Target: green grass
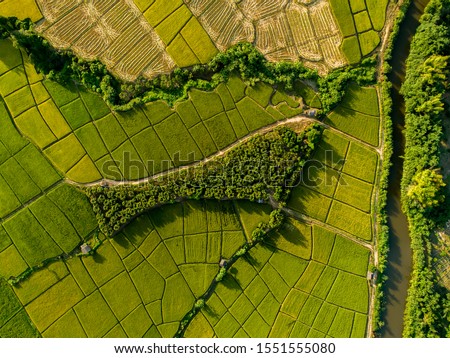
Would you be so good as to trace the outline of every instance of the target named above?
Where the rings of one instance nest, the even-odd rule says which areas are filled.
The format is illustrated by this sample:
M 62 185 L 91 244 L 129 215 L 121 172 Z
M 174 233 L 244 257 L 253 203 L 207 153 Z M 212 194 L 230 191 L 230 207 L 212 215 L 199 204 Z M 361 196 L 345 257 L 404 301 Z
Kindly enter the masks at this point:
M 90 294 L 97 289 L 97 287 L 83 264 L 81 258 L 77 257 L 66 261 L 66 264 L 72 276 L 75 280 L 82 291 L 86 296 Z
M 350 206 L 334 201 L 331 206 L 329 215 L 327 219 L 327 223 L 361 238 L 368 241 L 372 241 L 372 227 L 371 216 L 356 209 Z
M 369 213 L 371 212 L 371 206 L 372 192 L 373 188 L 371 184 L 361 181 L 345 174 L 343 174 L 340 178 L 339 184 L 335 195 L 335 199 L 352 206 L 362 211 Z
M 27 262 L 29 266 L 36 266 L 46 259 L 60 255 L 62 251 L 38 222 L 28 209 L 23 209 L 11 218 L 4 222 L 3 226 L 21 254 Z
M 355 313 L 352 330 L 351 337 L 354 338 L 364 338 L 366 337 L 367 317 L 368 316 L 359 313 Z
M 178 265 L 186 263 L 185 256 L 185 249 L 184 238 L 180 236 L 179 237 L 175 237 L 170 239 L 165 240 L 165 244 L 171 255 L 176 264 Z
M 330 125 L 350 135 L 374 146 L 379 146 L 379 118 L 377 117 L 366 115 L 343 107 L 339 107 L 327 116 L 325 123 Z
M 95 256 L 89 256 L 83 257 L 83 263 L 92 278 L 98 287 L 101 286 L 120 273 L 124 271 L 124 267 L 120 258 L 117 254 L 112 245 L 108 242 L 104 242 L 97 251 Z
M 192 50 L 201 63 L 206 63 L 212 59 L 218 52 L 218 51 L 206 32 L 196 18 L 192 17 L 180 32 L 183 37 L 188 45 Z
M 152 1 L 144 0 L 137 0 L 139 8 L 142 9 L 147 8 L 144 14 L 145 17 L 152 27 L 155 27 L 166 18 L 171 14 L 179 7 L 183 5 L 182 0 L 175 0 L 168 3 L 163 0 L 156 0 Z
M 40 333 L 46 329 L 59 318 L 84 298 L 84 296 L 75 282 L 72 277 L 68 276 L 57 283 L 47 290 L 41 295 L 25 307 L 28 314 Z M 99 320 L 96 314 L 95 316 L 98 325 L 99 324 Z M 95 311 L 99 314 L 98 309 L 96 306 Z
M 20 51 L 14 47 L 11 41 L 7 39 L 0 39 L 0 52 L 2 55 L 0 63 L 0 75 L 1 75 L 7 72 L 11 69 L 22 64 L 22 59 Z
M 123 272 L 115 277 L 100 288 L 101 293 L 116 317 L 120 320 L 124 318 L 142 303 L 138 293 L 129 276 L 126 272 Z
M 147 331 L 152 324 L 151 320 L 143 305 L 141 305 L 129 314 L 126 318 L 122 320 L 121 324 L 124 330 L 129 338 L 141 338 Z
M 331 204 L 331 199 L 317 192 L 316 192 L 301 185 L 293 189 L 291 197 L 288 203 L 288 207 L 294 210 L 316 219 L 321 221 L 325 221 L 328 212 Z
M 344 163 L 344 159 L 346 158 L 347 149 L 349 145 L 349 141 L 340 135 L 335 133 L 330 130 L 324 130 L 322 135 L 322 139 L 319 145 L 314 154 L 314 159 L 324 164 L 337 170 L 339 170 L 343 167 Z
M 1 225 L 0 228 L 0 252 L 7 248 L 12 242 L 9 237 Z
M 376 88 L 370 87 L 361 87 L 354 84 L 350 84 L 347 89 L 346 93 L 341 103 L 342 106 L 355 111 L 374 116 L 379 116 L 380 114 L 378 96 Z
M 68 185 L 60 185 L 47 194 L 50 199 L 56 204 L 70 221 L 80 236 L 84 238 L 92 232 L 98 225 L 90 203 L 85 194 L 73 187 Z
M 164 239 L 170 238 L 175 236 L 179 236 L 184 234 L 183 227 L 183 220 L 180 219 L 183 217 L 183 206 L 180 204 L 170 204 L 154 210 L 150 211 L 149 215 L 154 225 L 160 236 Z
M 284 102 L 291 107 L 296 108 L 300 106 L 300 103 L 295 100 L 290 96 L 285 93 L 282 89 L 277 89 L 279 90 L 276 90 L 272 97 L 271 101 L 272 105 L 276 106 L 277 105 L 283 102 Z
M 156 1 L 154 0 L 133 0 L 133 2 L 134 2 L 141 12 L 143 12 L 148 9 L 148 7 L 154 3 Z
M 298 321 L 297 321 L 294 326 L 292 331 L 291 332 L 290 337 L 293 338 L 306 338 L 310 330 L 310 327 L 309 327 Z
M 12 154 L 16 153 L 28 144 L 29 142 L 21 136 L 15 127 L 9 115 L 3 102 L 0 100 L 0 125 L 2 129 L 0 132 L 0 140 L 3 144 Z
M 99 291 L 95 291 L 95 292 L 83 300 L 73 308 L 88 337 L 92 338 L 97 337 L 101 337 L 105 334 L 117 324 L 117 320 L 116 318 L 101 295 Z
M 383 29 L 385 23 L 386 15 L 386 9 L 388 4 L 388 0 L 366 0 L 367 7 L 370 17 L 371 18 L 374 30 L 379 31 Z
M 15 117 L 34 106 L 35 106 L 35 102 L 29 86 L 25 86 L 6 97 L 4 99 L 7 105 L 12 116 Z
M 148 172 L 135 148 L 130 140 L 127 140 L 112 152 L 112 156 L 113 160 L 117 163 L 120 170 L 123 175 L 124 179 L 133 180 L 143 178 L 148 176 Z
M 33 325 L 29 322 L 31 321 L 23 309 L 17 314 L 9 321 L 2 327 L 0 329 L 0 337 L 5 338 L 15 338 L 19 337 L 24 338 L 36 338 L 40 337 L 39 333 Z
M 360 33 L 372 29 L 372 25 L 368 14 L 367 11 L 363 11 L 354 15 L 354 19 L 356 26 L 357 32 Z
M 243 137 L 249 133 L 245 123 L 240 115 L 238 110 L 234 109 L 229 111 L 228 110 L 227 115 L 229 120 L 238 138 L 239 138 Z
M 19 66 L 10 70 L 1 76 L 0 77 L 0 96 L 4 97 L 14 92 L 28 84 L 27 78 L 23 66 Z
M 295 108 L 291 108 L 289 105 L 285 103 L 281 103 L 275 108 L 286 118 L 290 118 L 300 114 L 303 113 L 303 109 L 301 107 Z
M 326 333 L 329 329 L 331 325 L 338 310 L 338 307 L 334 305 L 329 304 L 328 302 L 324 302 L 321 307 L 313 323 L 312 328 L 317 329 L 318 331 Z
M 367 273 L 370 251 L 364 247 L 353 242 L 337 234 L 334 247 L 328 264 L 337 268 L 343 270 L 365 277 Z
M 91 118 L 82 101 L 79 97 L 78 99 L 64 106 L 60 107 L 62 113 L 73 130 L 75 130 L 81 127 L 91 121 Z
M 308 188 L 318 192 L 329 197 L 333 197 L 337 186 L 340 174 L 335 170 L 329 167 L 315 161 L 308 161 L 303 169 L 302 178 L 302 185 Z
M 311 251 L 312 247 L 311 238 L 311 227 L 308 225 L 297 220 L 292 219 L 288 219 L 279 230 L 278 233 L 273 236 L 274 241 L 271 244 L 279 250 L 285 251 L 285 252 L 300 258 L 308 260 L 311 258 Z
M 344 165 L 343 172 L 353 176 L 370 183 L 374 183 L 376 175 L 377 169 L 378 155 L 374 152 L 363 146 L 355 142 L 351 142 L 347 156 Z
M 73 310 L 70 310 L 59 319 L 43 333 L 43 337 L 48 338 L 87 338 L 87 337 L 76 315 Z
M 335 235 L 334 233 L 323 228 L 319 226 L 313 225 L 313 245 L 312 259 L 327 265 L 329 258 L 332 251 L 335 240 Z
M 54 135 L 59 139 L 63 137 L 71 132 L 71 128 L 56 106 L 53 100 L 49 100 L 39 105 L 39 110 L 44 120 Z
M 279 313 L 276 319 L 274 324 L 271 329 L 269 336 L 269 338 L 280 338 L 289 337 L 290 333 L 292 330 L 295 324 L 295 319 L 289 316 L 282 313 Z
M 191 100 L 184 100 L 186 101 L 178 102 L 175 107 L 175 108 L 177 112 L 183 121 L 187 128 L 191 128 L 200 122 L 201 122 L 201 118 L 200 118 L 198 113 Z
M 271 265 L 266 264 L 262 270 L 260 271 L 260 275 L 263 280 L 268 287 L 271 293 L 274 295 L 278 302 L 282 302 L 288 293 L 290 289 L 281 276 Z
M 49 99 L 50 99 L 50 96 L 48 92 L 45 88 L 41 81 L 30 86 L 36 104 L 40 104 Z
M 147 261 L 144 261 L 130 273 L 131 278 L 135 286 L 136 287 L 143 302 L 145 304 L 152 302 L 159 299 L 163 296 L 165 284 L 164 279 L 160 275 Z M 149 284 L 151 281 L 151 290 Z
M 298 317 L 298 320 L 303 323 L 311 327 L 324 301 L 320 299 L 313 296 L 309 296 L 302 309 Z
M 222 149 L 230 145 L 235 142 L 237 138 L 225 112 L 223 112 L 209 119 L 204 122 L 216 145 L 218 149 Z
M 261 107 L 254 101 L 250 97 L 246 97 L 236 104 L 237 108 L 245 123 L 249 131 L 253 131 L 260 128 L 275 122 L 274 118 L 269 114 Z
M 248 287 L 250 283 L 254 281 L 257 275 L 257 272 L 253 266 L 244 258 L 244 259 L 239 260 L 234 264 L 232 269 L 230 272 L 238 283 L 242 290 L 244 290 Z M 249 300 L 253 303 L 252 299 Z M 217 270 L 217 265 L 216 268 Z
M 8 17 L 13 16 L 18 18 L 22 20 L 29 18 L 35 23 L 43 17 L 41 12 L 35 1 L 36 0 L 25 0 L 21 2 L 21 6 L 17 8 L 17 3 L 13 0 L 4 0 L 0 6 L 0 13 L 2 13 L 2 16 Z
M 173 167 L 171 159 L 167 152 L 167 151 L 153 128 L 147 128 L 134 136 L 131 140 L 140 157 L 146 166 L 149 175 L 153 175 L 167 169 Z
M 216 144 L 203 123 L 198 123 L 198 124 L 189 129 L 189 131 L 192 137 L 197 144 L 201 151 L 204 157 L 210 156 L 218 151 Z M 233 135 L 234 137 L 234 132 Z
M 269 333 L 271 328 L 264 320 L 258 312 L 254 311 L 248 319 L 244 324 L 243 327 L 245 331 L 249 336 L 251 338 L 263 338 L 267 337 Z
M 158 124 L 173 114 L 174 112 L 168 105 L 165 101 L 159 100 L 157 101 L 148 103 L 143 107 L 145 115 L 146 115 L 152 125 Z
M 191 309 L 195 299 L 186 282 L 180 273 L 177 273 L 166 280 L 166 285 L 163 298 L 162 299 L 162 304 L 163 322 L 174 322 L 178 321 Z
M 240 220 L 243 226 L 244 231 L 246 235 L 249 240 L 251 239 L 251 235 L 254 229 L 256 229 L 257 225 L 262 222 L 269 222 L 269 216 L 271 211 L 271 207 L 267 205 L 256 204 L 248 201 L 239 200 L 234 202 L 238 215 L 239 213 Z
M 115 116 L 120 125 L 129 137 L 131 137 L 144 130 L 150 126 L 150 122 L 142 110 L 138 108 L 136 108 L 123 112 L 115 112 Z
M 340 28 L 341 32 L 345 38 L 354 34 L 355 34 L 355 28 L 351 11 L 348 1 L 336 0 L 330 0 L 330 4 Z
M 217 264 L 208 264 L 199 263 L 195 264 L 189 264 L 178 266 L 181 272 L 190 289 L 196 298 L 202 296 L 206 291 L 210 285 L 218 270 Z
M 7 215 L 17 209 L 21 204 L 19 200 L 2 176 L 0 176 L 0 191 L 2 200 L 0 202 L 0 216 L 3 217 Z
M 342 43 L 341 48 L 349 64 L 356 64 L 360 62 L 361 60 L 361 52 L 358 39 L 356 35 L 355 35 L 345 38 L 344 38 Z
M 33 107 L 19 116 L 14 119 L 14 121 L 21 133 L 32 140 L 38 147 L 43 148 L 56 141 L 57 139 L 51 131 L 47 125 L 36 107 Z
M 66 173 L 66 177 L 78 183 L 89 183 L 97 181 L 103 178 L 100 173 L 97 169 L 94 163 L 87 154 L 79 162 Z
M 191 322 L 185 332 L 184 337 L 187 338 L 212 338 L 214 335 L 214 331 L 212 327 L 207 320 L 204 315 L 200 311 Z
M 64 173 L 68 171 L 86 154 L 85 150 L 76 137 L 73 133 L 68 136 L 57 142 L 52 145 L 44 150 L 44 154 L 48 157 L 55 167 Z
M 127 137 L 116 118 L 111 114 L 110 114 L 105 117 L 94 122 L 108 150 L 112 151 L 118 147 L 122 143 L 127 139 Z
M 32 275 L 18 285 L 14 286 L 14 291 L 22 304 L 22 305 L 26 305 L 42 294 L 44 292 L 57 283 L 65 278 L 69 273 L 69 272 L 66 266 L 63 262 L 55 262 L 46 267 L 34 272 Z
M 280 311 L 289 315 L 296 318 L 299 314 L 303 306 L 308 299 L 309 295 L 299 290 L 295 289 L 291 289 L 288 294 L 286 298 L 282 304 Z
M 166 47 L 166 50 L 173 59 L 177 65 L 177 66 L 182 67 L 188 67 L 199 63 L 200 61 L 181 35 L 182 34 L 178 34 L 175 38 L 170 44 L 170 45 Z
M 235 108 L 235 104 L 233 99 L 227 87 L 223 82 L 216 87 L 215 91 L 220 97 L 225 110 L 227 111 Z
M 274 322 L 276 318 L 279 308 L 279 304 L 274 296 L 271 292 L 269 292 L 258 307 L 257 308 L 258 313 L 260 314 L 269 325 L 273 325 Z
M 163 277 L 166 279 L 177 272 L 178 269 L 172 257 L 164 244 L 160 243 L 147 260 L 159 273 Z
M 354 314 L 354 312 L 341 308 L 339 308 L 334 320 L 327 334 L 335 338 L 346 338 L 350 337 L 351 333 Z
M 34 215 L 45 230 L 65 253 L 69 253 L 79 244 L 81 240 L 71 223 L 55 204 L 50 199 L 45 196 L 43 196 L 29 206 L 29 208 Z
M 254 101 L 264 108 L 268 106 L 274 90 L 271 86 L 262 82 L 258 82 L 255 86 L 249 87 L 247 87 L 246 91 L 246 95 L 253 99 Z
M 239 323 L 235 320 L 231 314 L 227 312 L 220 320 L 215 326 L 214 329 L 217 337 L 220 338 L 231 337 L 238 331 L 240 327 Z
M 74 100 L 79 97 L 77 89 L 73 86 L 62 85 L 56 82 L 50 80 L 46 80 L 42 82 L 48 91 L 58 107 L 60 107 Z
M 239 76 L 235 75 L 234 76 L 230 76 L 227 83 L 227 87 L 229 91 L 235 102 L 237 102 L 244 98 L 245 96 L 246 87 L 245 83 L 241 80 Z
M 98 94 L 85 90 L 80 90 L 80 95 L 89 113 L 91 118 L 94 120 L 100 119 L 110 113 L 110 109 L 102 98 Z
M 155 30 L 162 40 L 166 45 L 170 43 L 173 39 L 184 26 L 188 21 L 191 18 L 192 14 L 187 6 L 181 6 L 172 13 L 159 24 L 155 29 Z
M 356 13 L 362 11 L 366 9 L 365 1 L 363 0 L 350 0 L 350 6 L 353 13 Z
M 98 131 L 93 123 L 89 123 L 75 131 L 76 136 L 83 146 L 90 157 L 95 161 L 99 159 L 108 153 L 108 151 L 105 146 L 102 140 Z
M 328 302 L 351 310 L 363 313 L 367 313 L 368 311 L 369 300 L 368 283 L 366 277 L 362 277 L 340 271 L 327 298 Z M 351 334 L 349 333 L 347 337 Z
M 219 95 L 215 92 L 209 92 L 201 91 L 196 89 L 192 89 L 189 93 L 190 98 L 198 113 L 203 120 L 211 118 L 223 112 L 224 110 L 222 102 Z
M 173 161 L 176 166 L 197 160 L 202 159 L 203 157 L 198 147 L 190 135 L 180 118 L 177 114 L 174 114 L 154 127 L 155 130 Z
M 205 202 L 193 201 L 188 201 L 183 204 L 184 214 L 184 234 L 194 234 L 207 232 L 207 223 L 206 216 L 207 214 L 205 206 Z
M 335 269 L 331 267 L 327 266 L 323 271 L 312 291 L 311 293 L 315 296 L 325 300 L 335 280 L 338 273 L 338 270 Z
M 241 294 L 230 308 L 229 311 L 233 316 L 240 324 L 241 325 L 248 319 L 253 312 L 254 312 L 255 308 L 249 299 L 243 294 Z
M 206 248 L 207 244 L 207 235 L 205 232 L 204 234 L 188 235 L 184 237 L 185 244 L 185 248 L 186 262 L 189 263 L 201 263 L 205 261 Z
M 310 293 L 317 281 L 321 275 L 325 267 L 325 265 L 314 261 L 310 261 L 308 266 L 294 287 L 305 292 Z
M 380 43 L 380 36 L 377 32 L 373 30 L 369 30 L 369 31 L 362 33 L 358 34 L 361 50 L 362 56 L 365 56 L 369 54 L 374 50 L 377 48 Z
M 266 296 L 268 294 L 269 290 L 267 286 L 262 279 L 258 276 L 256 276 L 249 284 L 245 290 L 245 293 L 250 300 L 256 308 L 260 304 Z
M 0 259 L 1 263 L 0 270 L 0 276 L 7 279 L 11 277 L 15 277 L 23 273 L 28 267 L 27 263 L 24 260 L 17 249 L 14 245 L 10 245 L 10 246 L 0 252 Z
M 0 280 L 0 306 L 3 308 L 0 312 L 0 327 L 2 327 L 16 314 L 22 309 L 22 307 L 16 297 L 10 286 L 5 282 L 7 281 Z

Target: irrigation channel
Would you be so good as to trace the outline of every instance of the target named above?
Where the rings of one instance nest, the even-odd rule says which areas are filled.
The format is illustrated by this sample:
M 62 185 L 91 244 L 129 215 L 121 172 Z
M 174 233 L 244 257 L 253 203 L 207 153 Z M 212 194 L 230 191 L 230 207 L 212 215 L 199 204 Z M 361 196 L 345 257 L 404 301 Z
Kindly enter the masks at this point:
M 386 310 L 384 314 L 385 325 L 382 331 L 382 337 L 401 338 L 403 329 L 403 316 L 405 308 L 408 287 L 412 265 L 412 256 L 407 219 L 401 209 L 400 192 L 400 185 L 403 169 L 403 160 L 405 141 L 403 132 L 404 126 L 405 105 L 403 97 L 398 93 L 405 78 L 406 66 L 406 60 L 409 54 L 410 44 L 419 24 L 419 20 L 429 0 L 413 0 L 401 26 L 398 38 L 395 43 L 393 55 L 391 62 L 392 72 L 389 78 L 393 85 L 392 97 L 393 101 L 392 119 L 394 124 L 393 139 L 394 143 L 393 164 L 389 180 L 387 208 L 388 222 L 390 229 L 390 251 L 388 257 L 386 293 Z

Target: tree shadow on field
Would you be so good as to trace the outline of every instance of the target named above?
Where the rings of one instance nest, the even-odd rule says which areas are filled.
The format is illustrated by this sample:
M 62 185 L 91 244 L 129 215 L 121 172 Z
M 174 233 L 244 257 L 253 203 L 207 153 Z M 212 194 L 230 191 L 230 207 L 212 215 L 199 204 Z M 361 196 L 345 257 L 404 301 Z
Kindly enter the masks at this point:
M 101 264 L 105 262 L 106 260 L 107 259 L 103 256 L 97 251 L 94 256 L 93 254 L 92 257 L 93 259 L 96 264 Z

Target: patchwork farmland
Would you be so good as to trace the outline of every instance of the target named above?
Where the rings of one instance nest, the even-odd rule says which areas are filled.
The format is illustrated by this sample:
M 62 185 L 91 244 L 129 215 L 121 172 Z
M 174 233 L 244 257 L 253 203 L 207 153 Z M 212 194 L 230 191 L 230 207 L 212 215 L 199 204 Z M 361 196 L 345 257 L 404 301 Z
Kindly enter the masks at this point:
M 34 56 L 5 37 L 0 44 L 0 337 L 367 337 L 372 335 L 374 283 L 370 278 L 377 261 L 376 210 L 382 141 L 382 122 L 377 86 L 350 83 L 345 87 L 343 99 L 319 120 L 315 115 L 322 109 L 320 86 L 312 81 L 295 81 L 292 90 L 277 84 L 244 82 L 235 71 L 211 91 L 189 88 L 186 98 L 171 105 L 160 99 L 123 111 L 115 111 L 98 95 L 77 82 L 60 83 L 34 69 Z M 59 50 L 69 48 L 82 59 L 100 59 L 116 77 L 132 82 L 140 76 L 150 78 L 185 67 L 208 63 L 214 56 L 240 41 L 251 41 L 271 62 L 300 61 L 323 74 L 349 63 L 356 63 L 377 49 L 386 14 L 370 1 L 221 1 L 198 0 L 169 2 L 157 0 L 71 1 L 35 0 L 24 15 L 10 10 L 10 1 L 0 1 L 0 16 L 32 17 L 37 31 Z M 290 127 L 284 139 L 288 148 L 296 134 L 310 150 L 301 153 L 299 182 L 283 187 L 288 198 L 285 203 L 280 192 L 266 190 L 268 199 L 229 196 L 237 183 L 226 183 L 231 190 L 219 198 L 209 199 L 194 195 L 167 200 L 163 196 L 157 205 L 123 207 L 119 210 L 136 213 L 130 221 L 118 222 L 113 236 L 101 229 L 104 217 L 111 218 L 119 208 L 113 207 L 102 218 L 89 190 L 103 187 L 106 200 L 111 200 L 107 188 L 124 187 L 124 204 L 148 183 L 186 168 L 200 168 L 207 173 L 215 164 L 231 162 L 233 150 L 253 147 L 253 139 Z M 300 136 L 315 124 L 320 140 Z

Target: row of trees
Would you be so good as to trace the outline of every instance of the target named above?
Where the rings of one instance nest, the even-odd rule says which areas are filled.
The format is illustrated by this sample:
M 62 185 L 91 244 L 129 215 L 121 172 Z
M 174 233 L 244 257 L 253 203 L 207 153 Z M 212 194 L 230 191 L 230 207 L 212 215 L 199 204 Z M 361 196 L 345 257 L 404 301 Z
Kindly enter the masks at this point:
M 108 187 L 96 186 L 87 188 L 86 192 L 89 198 L 101 229 L 106 235 L 112 236 L 137 215 L 152 208 L 186 199 L 246 199 L 252 201 L 258 201 L 267 202 L 270 197 L 279 202 L 286 202 L 290 193 L 290 188 L 299 182 L 302 169 L 305 162 L 311 155 L 321 136 L 321 127 L 315 123 L 299 134 L 286 127 L 282 127 L 263 135 L 259 135 L 244 143 L 216 161 L 175 172 L 139 186 L 129 186 L 123 185 Z
M 431 238 L 435 231 L 447 217 L 445 201 L 444 182 L 439 168 L 440 144 L 443 134 L 443 127 L 444 95 L 447 89 L 449 72 L 450 38 L 450 2 L 443 0 L 431 0 L 422 18 L 421 23 L 413 40 L 407 64 L 407 72 L 406 79 L 401 91 L 405 98 L 406 107 L 405 132 L 406 140 L 404 170 L 402 181 L 402 204 L 409 221 L 411 241 L 413 252 L 413 269 L 405 314 L 404 337 L 437 337 L 450 336 L 450 298 L 442 287 L 438 286 L 436 274 L 433 268 L 431 250 Z
M 127 110 L 144 103 L 162 99 L 171 104 L 180 99 L 186 98 L 190 88 L 213 90 L 219 83 L 226 82 L 230 75 L 237 74 L 249 85 L 262 81 L 272 85 L 280 86 L 288 91 L 292 90 L 296 81 L 310 80 L 317 83 L 320 98 L 323 103 L 323 108 L 319 114 L 324 115 L 337 105 L 345 94 L 348 82 L 355 81 L 362 86 L 375 82 L 375 58 L 369 58 L 363 61 L 360 66 L 351 66 L 331 72 L 328 76 L 321 78 L 315 70 L 308 69 L 300 62 L 269 62 L 251 43 L 240 43 L 217 55 L 207 64 L 182 69 L 177 68 L 170 74 L 158 76 L 152 80 L 141 77 L 133 82 L 125 82 L 116 78 L 109 72 L 104 64 L 98 61 L 85 61 L 67 50 L 58 50 L 52 47 L 47 40 L 34 31 L 33 24 L 30 20 L 21 21 L 16 18 L 8 18 L 0 17 L 0 38 L 11 38 L 16 45 L 25 49 L 38 71 L 61 83 L 75 82 L 81 84 L 102 96 L 109 106 L 116 110 Z

